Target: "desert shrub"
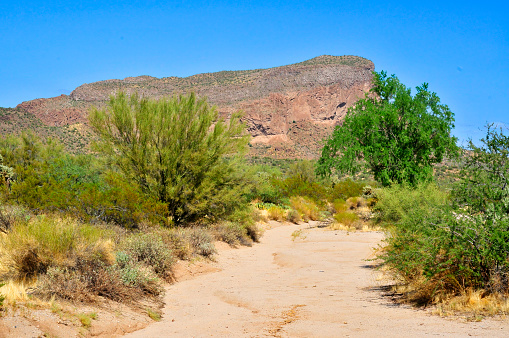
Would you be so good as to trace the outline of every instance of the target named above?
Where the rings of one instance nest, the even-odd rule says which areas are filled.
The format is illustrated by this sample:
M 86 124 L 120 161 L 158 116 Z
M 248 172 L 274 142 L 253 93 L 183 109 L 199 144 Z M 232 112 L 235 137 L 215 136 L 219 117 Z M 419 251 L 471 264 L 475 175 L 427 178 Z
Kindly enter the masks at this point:
M 221 241 L 225 242 L 233 246 L 239 244 L 246 245 L 250 245 L 250 237 L 248 237 L 247 231 L 246 227 L 242 224 L 237 222 L 226 221 L 215 225 L 213 228 L 216 238 Z
M 401 185 L 394 185 L 390 187 L 376 190 L 379 200 L 374 209 L 377 214 L 377 219 L 379 222 L 392 223 L 396 223 L 400 221 L 410 213 L 414 213 L 418 210 L 424 212 L 431 210 L 436 206 L 444 206 L 449 198 L 449 194 L 441 189 L 435 184 L 421 184 L 413 188 Z
M 357 197 L 363 195 L 364 187 L 368 186 L 367 182 L 357 182 L 350 179 L 346 179 L 335 183 L 332 190 L 330 199 L 333 200 L 339 199 L 346 200 L 352 197 Z M 371 185 L 375 185 L 377 184 L 372 182 L 368 184 Z
M 433 185 L 419 186 L 415 189 L 400 187 L 380 190 L 380 199 L 376 207 L 382 220 L 391 223 L 390 236 L 386 236 L 386 245 L 379 253 L 378 258 L 401 279 L 414 287 L 413 299 L 421 303 L 428 303 L 438 299 L 445 299 L 451 294 L 459 295 L 467 289 L 482 290 L 485 294 L 498 293 L 507 294 L 509 290 L 509 223 L 506 185 L 503 181 L 499 186 L 495 183 L 504 176 L 499 174 L 504 167 L 503 160 L 508 166 L 507 152 L 501 157 L 495 150 L 503 145 L 498 144 L 490 151 L 474 148 L 471 167 L 465 173 L 455 192 L 455 203 L 449 202 L 447 193 L 441 191 Z M 490 184 L 491 199 L 487 192 L 482 192 Z M 503 137 L 490 135 L 490 140 Z M 468 200 L 475 195 L 481 199 Z M 498 200 L 492 196 L 500 196 Z
M 213 238 L 209 231 L 206 229 L 198 227 L 194 227 L 189 232 L 189 240 L 194 253 L 205 257 L 209 257 L 216 253 L 215 247 L 213 243 Z
M 37 295 L 49 298 L 55 296 L 62 299 L 81 302 L 94 302 L 96 296 L 101 296 L 115 301 L 124 302 L 134 301 L 140 298 L 144 291 L 148 289 L 150 294 L 160 294 L 160 286 L 152 284 L 150 288 L 145 288 L 144 284 L 134 286 L 124 283 L 122 279 L 122 271 L 114 266 L 107 266 L 103 264 L 94 264 L 89 262 L 76 268 L 68 267 L 50 267 L 45 274 L 41 275 L 38 281 Z
M 355 209 L 367 206 L 366 200 L 361 197 L 351 197 L 346 200 L 348 207 L 348 208 L 352 210 Z
M 279 206 L 272 206 L 268 208 L 268 218 L 272 220 L 278 221 L 282 222 L 285 218 L 285 213 L 286 213 L 285 209 Z
M 284 179 L 273 180 L 273 185 L 277 187 L 282 192 L 284 197 L 289 198 L 293 196 L 300 196 L 305 197 L 312 200 L 316 204 L 323 205 L 325 200 L 329 197 L 329 193 L 326 187 L 321 183 L 312 181 L 308 181 L 301 176 L 291 176 Z
M 343 212 L 339 212 L 334 215 L 334 219 L 339 223 L 347 227 L 352 227 L 356 225 L 359 221 L 359 217 L 353 212 L 347 211 Z
M 250 201 L 258 200 L 264 203 L 281 204 L 284 197 L 282 191 L 275 186 L 273 182 L 283 175 L 278 168 L 263 166 L 253 166 L 251 169 L 250 177 L 252 181 L 250 188 L 246 193 L 246 198 Z
M 256 207 L 254 207 L 252 211 L 252 217 L 254 222 L 267 222 L 268 220 L 268 218 Z
M 16 206 L 0 205 L 0 231 L 6 233 L 7 233 L 10 228 L 19 223 L 24 223 L 28 222 L 32 215 L 24 208 L 20 206 Z
M 314 221 L 321 220 L 322 218 L 321 210 L 314 201 L 308 198 L 300 196 L 295 196 L 290 198 L 290 204 L 292 208 L 301 214 L 304 221 L 312 220 Z
M 5 301 L 5 297 L 4 295 L 0 293 L 0 310 L 1 310 L 3 306 L 3 302 Z M 0 283 L 0 288 L 2 288 L 5 284 L 6 283 Z
M 116 257 L 116 263 L 108 269 L 109 276 L 117 276 L 123 285 L 140 290 L 146 294 L 159 295 L 162 291 L 159 281 L 155 272 L 153 266 L 148 265 L 145 261 L 141 261 L 134 257 L 122 251 L 118 251 Z
M 345 200 L 339 199 L 335 200 L 334 199 L 333 203 L 334 213 L 338 213 L 346 211 L 349 208 L 348 205 Z
M 175 257 L 182 260 L 187 260 L 191 258 L 193 254 L 193 249 L 190 242 L 189 237 L 189 228 L 178 228 L 170 228 L 159 232 L 163 240 L 166 245 L 172 252 Z
M 7 235 L 0 239 L 0 244 L 2 251 L 3 264 L 8 267 L 8 275 L 20 279 L 34 277 L 38 274 L 46 272 L 49 267 L 74 267 L 82 260 L 88 261 L 92 260 L 109 264 L 113 259 L 113 242 L 107 238 L 111 235 L 105 230 L 80 223 L 70 218 L 63 218 L 44 216 L 39 216 L 32 219 L 26 224 L 16 224 Z
M 135 234 L 127 238 L 120 246 L 120 248 L 130 259 L 143 264 L 152 269 L 158 276 L 167 277 L 170 275 L 172 266 L 174 259 L 171 251 L 167 248 L 160 235 L 153 233 L 141 233 L 139 234 Z M 124 256 L 117 254 L 117 264 L 119 264 L 118 259 Z
M 110 97 L 109 104 L 103 109 L 92 108 L 89 118 L 90 125 L 100 138 L 100 143 L 95 149 L 105 155 L 132 184 L 136 184 L 145 194 L 167 206 L 165 215 L 176 225 L 183 225 L 205 219 L 220 220 L 248 202 L 244 198 L 247 188 L 248 182 L 241 168 L 242 158 L 241 154 L 247 150 L 249 138 L 244 125 L 240 120 L 240 112 L 233 113 L 227 122 L 219 118 L 217 108 L 209 106 L 205 98 L 198 99 L 194 93 L 166 98 L 155 99 L 143 98 L 136 94 L 128 96 L 124 91 Z
M 245 228 L 247 236 L 253 241 L 255 242 L 259 242 L 261 237 L 263 233 L 261 228 L 255 223 L 245 224 Z
M 287 213 L 287 219 L 288 221 L 293 223 L 298 224 L 302 219 L 299 212 L 293 209 L 290 209 Z

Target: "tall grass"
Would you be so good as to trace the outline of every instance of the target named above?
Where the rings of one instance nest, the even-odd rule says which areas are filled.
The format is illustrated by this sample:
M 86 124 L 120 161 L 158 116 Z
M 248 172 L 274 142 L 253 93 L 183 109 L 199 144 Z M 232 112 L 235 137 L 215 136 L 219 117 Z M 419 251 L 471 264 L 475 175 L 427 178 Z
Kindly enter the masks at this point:
M 79 260 L 97 260 L 109 264 L 114 260 L 113 249 L 113 243 L 106 231 L 89 225 L 81 224 L 70 218 L 53 217 L 41 215 L 32 219 L 27 223 L 22 223 L 14 225 L 7 235 L 0 239 L 0 246 L 2 257 L 4 273 L 13 278 L 18 279 L 32 278 L 38 274 L 46 272 L 50 266 L 75 266 Z

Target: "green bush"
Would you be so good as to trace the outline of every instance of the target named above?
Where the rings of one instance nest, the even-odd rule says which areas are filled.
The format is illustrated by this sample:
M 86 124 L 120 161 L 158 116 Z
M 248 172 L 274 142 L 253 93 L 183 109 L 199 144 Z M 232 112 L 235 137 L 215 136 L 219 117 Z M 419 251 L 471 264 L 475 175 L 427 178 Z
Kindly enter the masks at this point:
M 442 206 L 446 205 L 449 198 L 449 194 L 441 189 L 435 184 L 421 184 L 413 188 L 402 185 L 394 185 L 390 187 L 377 189 L 376 193 L 378 197 L 378 201 L 374 209 L 376 215 L 377 221 L 390 224 L 398 223 L 410 214 L 414 214 L 418 211 L 424 213 L 438 206 Z
M 442 191 L 435 185 L 418 185 L 415 189 L 399 186 L 378 190 L 379 201 L 376 205 L 379 220 L 391 224 L 384 249 L 379 252 L 378 258 L 399 277 L 414 287 L 413 299 L 419 302 L 426 303 L 446 298 L 451 294 L 459 294 L 468 289 L 483 290 L 483 294 L 509 294 L 509 188 L 509 137 L 488 127 L 487 137 L 481 140 L 482 146 L 478 147 L 471 143 L 469 155 L 459 183 L 454 190 L 451 201 L 448 193 Z
M 339 223 L 347 227 L 351 227 L 356 225 L 359 221 L 359 217 L 353 212 L 345 211 L 346 212 L 341 212 L 334 214 L 334 219 Z
M 348 198 L 362 196 L 364 192 L 364 188 L 369 185 L 370 186 L 374 185 L 373 181 L 368 184 L 367 182 L 357 182 L 350 179 L 346 179 L 348 180 L 343 180 L 338 182 L 334 184 L 331 194 L 330 200 L 336 200 L 338 199 L 347 200 Z

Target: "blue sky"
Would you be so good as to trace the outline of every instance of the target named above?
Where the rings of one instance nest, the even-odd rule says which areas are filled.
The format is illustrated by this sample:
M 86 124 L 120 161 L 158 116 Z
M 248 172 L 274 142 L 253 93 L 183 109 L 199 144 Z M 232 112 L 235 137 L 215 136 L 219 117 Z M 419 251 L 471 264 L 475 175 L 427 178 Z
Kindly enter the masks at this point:
M 428 2 L 376 1 L 189 1 L 25 1 L 0 1 L 0 107 L 12 107 L 23 101 L 68 93 L 81 84 L 107 79 L 141 75 L 164 76 L 186 76 L 206 72 L 273 67 L 302 61 L 320 55 L 359 55 L 374 61 L 377 71 L 383 70 L 397 75 L 404 84 L 414 87 L 428 81 L 430 87 L 456 115 L 455 135 L 464 140 L 471 136 L 474 140 L 482 136 L 480 129 L 487 121 L 509 125 L 509 7 L 504 1 L 479 2 L 459 1 Z

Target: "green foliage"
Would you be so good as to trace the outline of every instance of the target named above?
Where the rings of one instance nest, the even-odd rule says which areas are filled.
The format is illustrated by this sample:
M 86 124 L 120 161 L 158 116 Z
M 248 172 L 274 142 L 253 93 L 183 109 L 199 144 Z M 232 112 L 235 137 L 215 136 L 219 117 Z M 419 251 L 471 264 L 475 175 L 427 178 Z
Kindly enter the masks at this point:
M 36 212 L 57 211 L 70 214 L 84 221 L 91 222 L 101 221 L 115 223 L 129 228 L 136 227 L 145 219 L 154 222 L 161 222 L 165 212 L 165 206 L 144 194 L 138 186 L 131 184 L 119 173 L 107 169 L 107 165 L 91 155 L 71 155 L 65 152 L 57 142 L 50 140 L 44 142 L 30 134 L 19 137 L 12 136 L 5 138 L 0 138 L 0 151 L 13 167 L 16 174 L 10 190 L 5 198 L 26 206 Z
M 418 186 L 414 189 L 396 186 L 378 191 L 379 202 L 376 206 L 381 220 L 393 224 L 386 239 L 387 245 L 379 254 L 385 265 L 393 270 L 408 283 L 413 284 L 416 289 L 415 297 L 417 301 L 426 303 L 437 299 L 446 297 L 448 293 L 459 294 L 467 289 L 482 290 L 486 294 L 509 294 L 509 204 L 507 180 L 507 174 L 509 159 L 509 138 L 488 125 L 486 137 L 481 140 L 482 146 L 476 146 L 470 142 L 471 152 L 468 156 L 461 180 L 454 189 L 451 202 L 446 194 L 434 186 Z
M 250 167 L 248 177 L 252 178 L 252 183 L 249 185 L 250 189 L 245 195 L 249 201 L 258 200 L 263 203 L 282 204 L 284 197 L 282 192 L 274 183 L 282 176 L 282 172 L 278 168 L 265 165 L 257 165 Z
M 350 108 L 342 125 L 337 127 L 324 146 L 317 170 L 319 174 L 326 176 L 335 172 L 341 174 L 357 172 L 361 164 L 370 169 L 376 180 L 385 186 L 395 183 L 407 182 L 411 184 L 431 180 L 433 172 L 432 164 L 441 162 L 445 155 L 456 151 L 456 139 L 450 135 L 454 120 L 453 114 L 446 105 L 442 105 L 437 95 L 429 91 L 426 83 L 417 88 L 417 94 L 412 96 L 410 90 L 393 75 L 389 77 L 385 72 L 375 73 L 373 79 L 373 87 L 370 94 Z
M 334 183 L 330 199 L 333 200 L 340 199 L 345 200 L 351 197 L 355 197 L 363 195 L 364 191 L 364 187 L 368 186 L 369 182 L 358 182 L 351 179 L 347 179 Z
M 497 131 L 493 125 L 487 125 L 487 133 L 485 138 L 481 139 L 481 146 L 476 146 L 470 139 L 469 144 L 469 153 L 466 158 L 464 167 L 461 172 L 463 179 L 454 190 L 455 197 L 460 206 L 466 207 L 475 212 L 485 212 L 491 207 L 494 211 L 501 214 L 505 214 L 509 213 L 509 206 L 507 205 L 509 200 L 509 137 L 504 135 L 501 129 Z
M 239 120 L 239 114 L 233 114 L 228 123 L 218 118 L 218 114 L 215 108 L 210 108 L 204 99 L 197 99 L 194 94 L 156 100 L 140 98 L 136 94 L 129 97 L 123 92 L 111 97 L 107 110 L 92 109 L 90 116 L 90 123 L 92 127 L 102 139 L 102 143 L 96 149 L 107 155 L 120 169 L 129 180 L 138 184 L 144 193 L 166 204 L 168 214 L 176 225 L 194 221 L 206 217 L 214 219 L 228 214 L 244 202 L 242 197 L 245 187 L 245 179 L 237 169 L 238 162 L 232 158 L 226 161 L 224 157 L 233 156 L 246 150 L 248 139 L 244 126 Z
M 404 221 L 407 216 L 413 213 L 418 214 L 424 214 L 437 206 L 443 206 L 447 205 L 449 198 L 449 194 L 441 189 L 435 184 L 420 184 L 413 188 L 403 185 L 394 185 L 390 187 L 381 188 L 376 190 L 378 201 L 374 209 L 378 221 L 389 225 L 398 223 Z
M 339 212 L 334 215 L 334 219 L 339 223 L 347 227 L 351 227 L 357 225 L 355 224 L 359 221 L 359 217 L 353 212 L 347 211 L 343 211 L 345 212 Z
M 0 310 L 1 310 L 3 306 L 3 302 L 5 301 L 5 296 L 0 293 Z M 4 286 L 6 284 L 4 283 L 0 283 L 0 288 Z

